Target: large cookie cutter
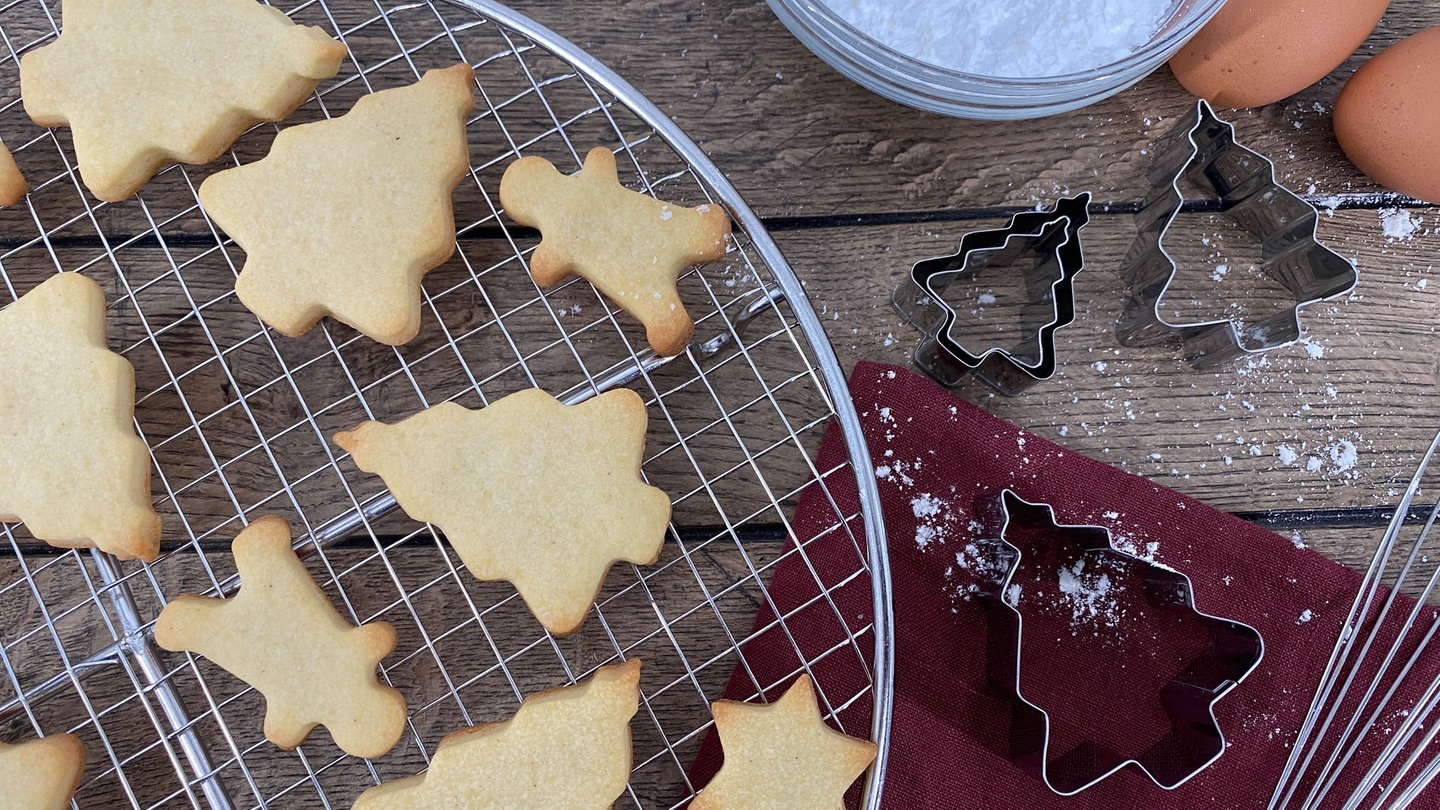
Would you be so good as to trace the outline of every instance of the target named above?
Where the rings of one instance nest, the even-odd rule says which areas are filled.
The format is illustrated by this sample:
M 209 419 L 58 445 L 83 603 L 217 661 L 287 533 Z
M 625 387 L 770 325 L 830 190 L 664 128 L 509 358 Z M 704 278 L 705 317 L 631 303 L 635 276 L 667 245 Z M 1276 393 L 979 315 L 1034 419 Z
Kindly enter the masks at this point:
M 1099 526 L 1058 524 L 1049 504 L 1027 502 L 1008 488 L 996 499 L 984 499 L 976 511 L 994 537 L 983 542 L 993 549 L 1002 577 L 982 587 L 979 594 L 992 609 L 986 665 L 993 686 L 1012 701 L 1009 744 L 1011 760 L 1060 795 L 1069 796 L 1083 791 L 1127 766 L 1134 766 L 1161 789 L 1174 790 L 1217 760 L 1227 747 L 1212 706 L 1245 679 L 1263 658 L 1264 646 L 1259 632 L 1248 625 L 1202 612 L 1195 604 L 1191 580 L 1184 574 L 1116 549 L 1109 529 Z M 1126 756 L 1102 744 L 1088 740 L 1052 762 L 1050 758 L 1050 714 L 1024 696 L 1020 678 L 1022 655 L 1023 615 L 1007 596 L 1021 559 L 1021 550 L 1004 538 L 1011 524 L 1035 525 L 1064 534 L 1085 554 L 1104 554 L 1142 567 L 1146 600 L 1154 607 L 1191 611 L 1204 621 L 1209 631 L 1207 647 L 1162 689 L 1161 700 L 1172 730 L 1138 757 Z
M 1276 182 L 1272 161 L 1234 141 L 1234 127 L 1217 117 L 1208 103 L 1200 99 L 1192 112 L 1152 145 L 1157 158 L 1148 176 L 1152 189 L 1136 216 L 1139 233 L 1118 271 L 1131 290 L 1117 329 L 1117 339 L 1126 346 L 1146 346 L 1179 339 L 1186 361 L 1198 369 L 1214 368 L 1237 358 L 1289 345 L 1301 338 L 1300 308 L 1350 292 L 1358 282 L 1355 265 L 1316 240 L 1317 209 Z M 1165 235 L 1183 206 L 1182 178 L 1214 191 L 1221 212 L 1261 242 L 1261 271 L 1287 289 L 1294 297 L 1295 307 L 1239 329 L 1232 319 L 1172 324 L 1161 314 L 1160 304 L 1178 268 L 1163 244 Z
M 963 236 L 958 252 L 916 262 L 891 298 L 904 320 L 916 326 L 925 335 L 912 354 L 914 363 L 942 385 L 955 386 L 970 374 L 1005 395 L 1014 395 L 1053 374 L 1055 367 L 1054 331 L 1075 319 L 1073 278 L 1084 266 L 1078 231 L 1088 222 L 1088 192 L 1060 200 L 1053 210 L 1024 212 L 1014 215 L 1005 228 L 970 232 Z M 960 315 L 944 298 L 945 289 L 960 275 L 993 268 L 1010 269 L 1019 265 L 1023 271 L 1026 299 L 1019 316 L 1021 335 L 1013 345 L 992 347 L 976 354 L 966 349 L 952 332 Z

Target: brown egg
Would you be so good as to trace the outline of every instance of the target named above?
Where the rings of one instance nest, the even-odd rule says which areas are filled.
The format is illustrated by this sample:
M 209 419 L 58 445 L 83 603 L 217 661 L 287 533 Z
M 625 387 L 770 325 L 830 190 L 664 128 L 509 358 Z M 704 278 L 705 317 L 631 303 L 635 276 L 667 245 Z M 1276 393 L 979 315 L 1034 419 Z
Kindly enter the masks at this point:
M 1217 15 L 1168 61 L 1176 77 L 1189 92 L 1221 107 L 1251 107 L 1271 103 L 1294 94 L 1321 79 L 1346 60 L 1367 37 L 1386 10 L 1389 0 L 1229 0 Z
M 1403 39 L 1370 59 L 1351 77 L 1338 98 L 1334 112 L 1334 129 L 1341 148 L 1357 167 L 1379 183 L 1413 197 L 1440 204 L 1440 84 L 1440 27 L 1433 27 Z

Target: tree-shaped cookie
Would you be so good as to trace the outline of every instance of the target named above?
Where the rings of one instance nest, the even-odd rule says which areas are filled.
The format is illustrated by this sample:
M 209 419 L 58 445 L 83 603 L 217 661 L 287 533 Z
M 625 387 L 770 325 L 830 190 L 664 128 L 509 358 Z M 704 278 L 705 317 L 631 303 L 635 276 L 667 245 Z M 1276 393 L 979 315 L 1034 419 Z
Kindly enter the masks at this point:
M 510 395 L 476 412 L 450 402 L 435 406 L 392 426 L 372 421 L 334 437 L 362 470 L 380 475 L 408 516 L 437 525 L 444 532 L 471 573 L 482 580 L 510 580 L 546 630 L 559 635 L 579 628 L 610 567 L 619 560 L 650 565 L 660 554 L 671 506 L 664 492 L 643 482 L 640 475 L 647 418 L 642 398 L 626 388 L 607 392 L 574 406 L 565 406 L 537 388 Z
M 129 361 L 105 347 L 105 298 L 98 284 L 74 272 L 54 275 L 0 313 L 0 451 L 0 521 L 24 521 L 32 535 L 56 547 L 97 547 L 119 558 L 153 560 L 158 556 L 161 526 L 150 500 L 150 453 L 134 430 L 135 373 Z
M 286 336 L 299 336 L 328 314 L 382 343 L 399 346 L 418 334 L 421 312 L 421 278 L 454 253 L 455 231 L 451 193 L 469 169 L 466 118 L 474 104 L 473 71 L 463 64 L 427 72 L 418 83 L 365 95 L 344 117 L 288 128 L 278 135 L 269 155 L 263 160 L 213 175 L 203 183 L 198 194 L 205 211 L 249 254 L 235 287 L 240 301 L 262 320 Z
M 298 26 L 278 10 L 250 0 L 64 0 L 63 29 L 58 41 L 23 55 L 20 70 L 21 92 L 26 113 L 42 127 L 71 126 L 79 171 L 88 188 L 102 200 L 119 201 L 135 193 L 162 167 L 171 163 L 203 164 L 216 159 L 246 129 L 258 121 L 278 121 L 289 115 L 312 92 L 319 81 L 334 76 L 347 49 L 317 28 Z
M 540 229 L 543 238 L 530 258 L 529 270 L 536 283 L 547 288 L 574 274 L 584 277 L 644 325 L 649 344 L 662 355 L 671 356 L 683 352 L 693 333 L 694 323 L 682 305 L 675 287 L 679 273 L 690 265 L 713 261 L 723 256 L 730 227 L 727 215 L 717 206 L 703 205 L 693 208 L 675 206 L 628 189 L 619 184 L 615 158 L 609 150 L 597 147 L 588 153 L 580 173 L 565 177 L 550 162 L 538 157 L 522 157 L 505 170 L 500 187 L 500 199 L 508 215 L 518 223 Z
M 446 737 L 439 745 L 426 773 L 367 789 L 354 804 L 354 810 L 422 810 L 430 807 L 513 810 L 523 808 L 581 810 L 610 808 L 628 783 L 632 759 L 630 721 L 638 709 L 640 661 L 634 659 L 622 665 L 602 667 L 585 683 L 546 691 L 527 697 L 510 720 L 463 729 Z
M 242 584 L 238 594 L 226 600 L 184 594 L 165 607 L 155 623 L 155 640 L 164 650 L 197 652 L 257 689 L 266 699 L 264 732 L 267 739 L 286 750 L 298 746 L 316 725 L 325 725 L 342 751 L 364 758 L 379 757 L 395 745 L 404 729 L 407 705 L 398 691 L 377 681 L 376 666 L 396 645 L 395 630 L 383 620 L 358 627 L 349 624 L 335 610 L 291 548 L 291 531 L 283 519 L 270 515 L 256 521 L 238 535 L 231 545 Z
M 844 794 L 875 758 L 877 750 L 873 743 L 847 736 L 827 726 L 820 713 L 809 676 L 803 673 L 779 700 L 769 705 L 720 700 L 711 705 L 724 754 L 724 765 L 690 804 L 690 810 L 742 810 L 759 807 L 801 810 L 844 810 Z
M 78 786 L 84 769 L 84 748 L 79 739 L 69 734 L 55 734 L 17 745 L 0 744 L 0 810 L 59 810 L 70 807 L 70 800 Z

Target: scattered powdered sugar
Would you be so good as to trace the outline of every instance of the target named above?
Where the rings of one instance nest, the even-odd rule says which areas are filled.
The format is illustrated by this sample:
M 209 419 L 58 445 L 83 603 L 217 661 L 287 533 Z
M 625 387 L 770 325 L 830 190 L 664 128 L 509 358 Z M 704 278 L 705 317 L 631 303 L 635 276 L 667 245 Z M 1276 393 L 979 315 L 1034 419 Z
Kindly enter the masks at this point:
M 993 549 L 983 549 L 975 543 L 968 541 L 961 551 L 955 553 L 955 564 L 946 569 L 945 575 L 954 595 L 965 601 L 969 601 L 983 589 L 989 592 L 993 592 L 994 583 L 998 582 L 1006 573 Z M 980 530 L 979 524 L 971 523 L 966 529 L 973 534 Z M 1016 600 L 1020 597 L 1020 591 L 1015 589 L 1013 595 Z
M 1083 558 L 1075 561 L 1073 565 L 1060 567 L 1058 571 L 1058 585 L 1061 601 L 1072 611 L 1072 624 L 1077 625 L 1088 623 L 1115 629 L 1119 624 L 1123 613 L 1116 600 L 1117 587 L 1113 586 L 1109 574 L 1104 572 L 1086 571 L 1086 562 Z
M 1392 240 L 1409 240 L 1418 234 L 1424 221 L 1423 217 L 1417 216 L 1406 210 L 1397 208 L 1381 208 L 1378 213 L 1383 235 Z
M 929 493 L 924 493 L 919 497 L 911 500 L 911 505 L 914 516 L 918 519 L 922 519 L 932 518 L 940 513 L 942 506 L 942 502 Z
M 1358 460 L 1357 448 L 1353 442 L 1347 439 L 1341 439 L 1336 443 L 1328 448 L 1328 454 L 1337 472 L 1343 473 L 1353 470 Z
M 1173 0 L 1069 0 L 1061 4 L 1038 0 L 822 0 L 834 13 L 887 47 L 932 64 L 966 73 L 1010 77 L 1045 77 L 1090 70 L 1122 59 L 1146 44 L 1160 28 L 1174 4 Z
M 945 502 L 927 492 L 911 501 L 912 511 L 917 521 L 915 539 L 917 547 L 923 550 L 933 543 L 944 540 L 948 534 L 948 527 L 944 518 Z
M 1169 568 L 1156 560 L 1159 549 L 1159 543 L 1155 541 L 1142 543 L 1130 537 L 1112 533 L 1111 546 L 1118 551 L 1145 561 L 1150 564 L 1165 568 Z

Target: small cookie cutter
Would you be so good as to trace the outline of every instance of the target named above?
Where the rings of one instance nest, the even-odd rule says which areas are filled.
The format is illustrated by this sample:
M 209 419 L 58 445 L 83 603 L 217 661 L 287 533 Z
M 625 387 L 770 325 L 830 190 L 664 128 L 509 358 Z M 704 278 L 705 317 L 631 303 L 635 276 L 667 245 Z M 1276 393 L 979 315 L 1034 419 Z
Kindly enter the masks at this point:
M 900 315 L 925 335 L 912 354 L 914 363 L 942 385 L 955 386 L 969 373 L 1003 394 L 1012 396 L 1053 374 L 1055 367 L 1054 331 L 1075 319 L 1073 280 L 1084 264 L 1078 231 L 1088 222 L 1089 193 L 1060 200 L 1053 210 L 1024 212 L 1014 215 L 1005 228 L 970 232 L 963 236 L 958 252 L 917 262 L 891 298 Z M 960 316 L 942 295 L 958 275 L 990 269 L 1008 270 L 1023 269 L 1027 300 L 1020 312 L 1021 335 L 1014 345 L 993 347 L 977 354 L 968 351 L 951 331 Z
M 1350 292 L 1358 281 L 1354 264 L 1317 241 L 1318 209 L 1276 182 L 1272 161 L 1234 141 L 1234 127 L 1216 116 L 1209 104 L 1201 99 L 1191 113 L 1152 145 L 1157 158 L 1148 176 L 1153 188 L 1136 216 L 1139 232 L 1118 271 L 1131 290 L 1115 334 L 1122 345 L 1144 346 L 1180 340 L 1186 361 L 1198 369 L 1211 369 L 1237 358 L 1289 345 L 1301 338 L 1300 308 Z M 1232 319 L 1172 324 L 1162 316 L 1159 305 L 1176 273 L 1177 264 L 1164 247 L 1164 237 L 1184 204 L 1179 184 L 1184 177 L 1216 194 L 1220 211 L 1261 242 L 1261 271 L 1291 292 L 1296 306 L 1240 329 Z
M 996 536 L 984 542 L 992 547 L 1003 576 L 979 592 L 993 611 L 987 653 L 987 670 L 993 686 L 1012 700 L 1009 753 L 1012 761 L 1061 796 L 1073 796 L 1132 764 L 1163 790 L 1174 790 L 1217 760 L 1227 747 L 1212 706 L 1248 676 L 1263 658 L 1264 646 L 1260 633 L 1249 625 L 1204 613 L 1195 606 L 1192 582 L 1186 575 L 1116 549 L 1110 530 L 1099 526 L 1057 524 L 1051 505 L 1027 502 L 1007 488 L 998 499 L 984 499 L 977 512 Z M 1022 694 L 1020 675 L 1022 656 L 1023 616 L 1006 595 L 1019 565 L 1022 551 L 1004 538 L 1012 522 L 1022 525 L 1037 525 L 1062 533 L 1086 555 L 1101 554 L 1142 567 L 1146 599 L 1153 607 L 1193 611 L 1209 628 L 1207 647 L 1162 688 L 1160 700 L 1171 721 L 1171 731 L 1138 757 L 1129 757 L 1093 740 L 1084 742 L 1052 762 L 1049 757 L 1050 715 Z

